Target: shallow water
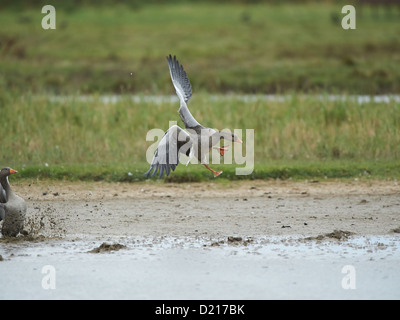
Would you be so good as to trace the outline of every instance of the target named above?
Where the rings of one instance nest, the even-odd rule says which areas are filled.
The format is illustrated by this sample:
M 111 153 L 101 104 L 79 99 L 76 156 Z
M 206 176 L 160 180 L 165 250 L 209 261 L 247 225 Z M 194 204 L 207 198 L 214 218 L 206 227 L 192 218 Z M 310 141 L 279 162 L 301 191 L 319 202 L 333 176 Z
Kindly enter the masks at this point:
M 344 241 L 330 240 L 305 240 L 301 237 L 270 237 L 250 238 L 229 242 L 225 239 L 210 240 L 206 237 L 110 237 L 99 240 L 86 239 L 83 234 L 81 240 L 58 239 L 35 242 L 0 243 L 0 251 L 3 259 L 0 263 L 0 299 L 212 299 L 400 299 L 400 235 L 384 236 L 352 237 Z M 126 245 L 124 249 L 102 253 L 88 253 L 104 242 Z M 47 275 L 45 265 L 54 268 L 55 289 L 43 288 L 43 279 Z M 353 268 L 355 289 L 343 288 L 343 280 L 347 275 L 345 265 Z

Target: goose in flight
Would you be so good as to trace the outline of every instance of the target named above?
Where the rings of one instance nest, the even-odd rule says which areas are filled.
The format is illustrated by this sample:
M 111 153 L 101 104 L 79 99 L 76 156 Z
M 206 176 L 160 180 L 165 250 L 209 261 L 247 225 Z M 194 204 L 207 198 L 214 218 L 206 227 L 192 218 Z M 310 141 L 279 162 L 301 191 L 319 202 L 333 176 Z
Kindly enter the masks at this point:
M 7 167 L 0 170 L 0 221 L 3 220 L 2 233 L 3 236 L 8 236 L 13 237 L 17 236 L 19 232 L 23 229 L 24 224 L 25 216 L 27 209 L 25 201 L 17 195 L 12 191 L 8 180 L 8 176 L 18 172 L 15 170 Z
M 222 156 L 228 150 L 226 146 L 222 147 L 214 147 L 221 139 L 241 143 L 243 142 L 233 133 L 223 132 L 205 127 L 198 123 L 189 110 L 187 104 L 192 95 L 192 90 L 191 85 L 185 71 L 176 58 L 169 55 L 167 60 L 172 81 L 180 102 L 180 106 L 178 112 L 185 126 L 185 130 L 176 125 L 170 127 L 164 134 L 155 152 L 149 169 L 145 174 L 148 176 L 154 176 L 158 171 L 160 179 L 165 172 L 168 177 L 171 170 L 174 171 L 179 162 L 179 154 L 186 154 L 189 158 L 188 163 L 194 157 L 209 170 L 213 173 L 215 177 L 219 176 L 224 171 L 216 171 L 210 168 L 207 163 L 207 156 L 213 146 Z

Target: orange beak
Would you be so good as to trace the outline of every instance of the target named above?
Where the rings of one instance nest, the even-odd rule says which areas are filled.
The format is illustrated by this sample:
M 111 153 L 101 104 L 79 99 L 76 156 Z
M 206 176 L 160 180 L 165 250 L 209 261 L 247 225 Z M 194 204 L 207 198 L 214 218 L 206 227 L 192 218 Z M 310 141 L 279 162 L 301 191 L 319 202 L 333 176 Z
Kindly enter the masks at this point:
M 10 169 L 10 174 L 18 173 L 19 172 L 13 169 Z
M 244 142 L 239 138 L 238 137 L 236 141 L 235 139 L 235 142 L 242 143 Z

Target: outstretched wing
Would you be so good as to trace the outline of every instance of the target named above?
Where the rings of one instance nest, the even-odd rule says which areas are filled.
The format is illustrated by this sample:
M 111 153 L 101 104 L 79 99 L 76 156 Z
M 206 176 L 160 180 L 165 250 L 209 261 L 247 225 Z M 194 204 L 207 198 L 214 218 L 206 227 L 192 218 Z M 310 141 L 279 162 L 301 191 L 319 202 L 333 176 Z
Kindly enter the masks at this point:
M 201 125 L 194 119 L 187 106 L 187 102 L 188 102 L 192 95 L 192 90 L 191 85 L 182 65 L 179 65 L 179 62 L 176 58 L 176 56 L 172 57 L 170 54 L 167 58 L 169 68 L 172 81 L 180 101 L 180 107 L 178 111 L 180 115 L 182 120 L 187 128 L 193 128 Z
M 0 203 L 5 203 L 7 202 L 6 198 L 7 199 L 5 190 L 4 189 L 0 183 Z
M 148 176 L 154 176 L 159 170 L 159 177 L 161 178 L 165 170 L 167 177 L 171 170 L 174 171 L 176 167 L 179 163 L 179 152 L 188 155 L 192 145 L 192 141 L 190 135 L 177 125 L 174 125 L 166 131 L 158 146 L 156 150 L 149 169 L 145 174 Z M 152 169 L 154 171 L 151 173 Z

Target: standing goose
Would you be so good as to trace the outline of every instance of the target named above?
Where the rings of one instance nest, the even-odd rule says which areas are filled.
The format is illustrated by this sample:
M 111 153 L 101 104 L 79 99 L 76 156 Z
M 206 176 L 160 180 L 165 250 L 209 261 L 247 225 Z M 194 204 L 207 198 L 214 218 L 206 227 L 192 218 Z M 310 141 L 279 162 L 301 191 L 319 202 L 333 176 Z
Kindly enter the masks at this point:
M 180 107 L 178 111 L 187 131 L 176 125 L 172 126 L 166 131 L 159 144 L 156 150 L 149 169 L 145 174 L 153 176 L 159 171 L 160 179 L 165 171 L 167 177 L 171 170 L 174 171 L 179 162 L 179 153 L 186 154 L 189 158 L 188 162 L 194 157 L 209 170 L 212 171 L 215 178 L 224 172 L 222 171 L 216 171 L 210 168 L 207 163 L 207 155 L 210 151 L 212 147 L 218 143 L 222 139 L 235 142 L 242 143 L 242 140 L 232 133 L 223 132 L 205 127 L 198 123 L 189 110 L 187 104 L 192 95 L 192 90 L 191 85 L 185 71 L 176 58 L 169 55 L 167 58 L 171 78 L 178 97 L 180 101 Z M 223 155 L 227 150 L 227 146 L 222 147 L 214 147 Z
M 10 236 L 15 237 L 23 229 L 25 216 L 27 209 L 25 201 L 17 195 L 12 191 L 8 180 L 8 176 L 18 172 L 15 170 L 7 167 L 0 170 L 0 221 L 3 220 L 2 232 L 3 236 Z

